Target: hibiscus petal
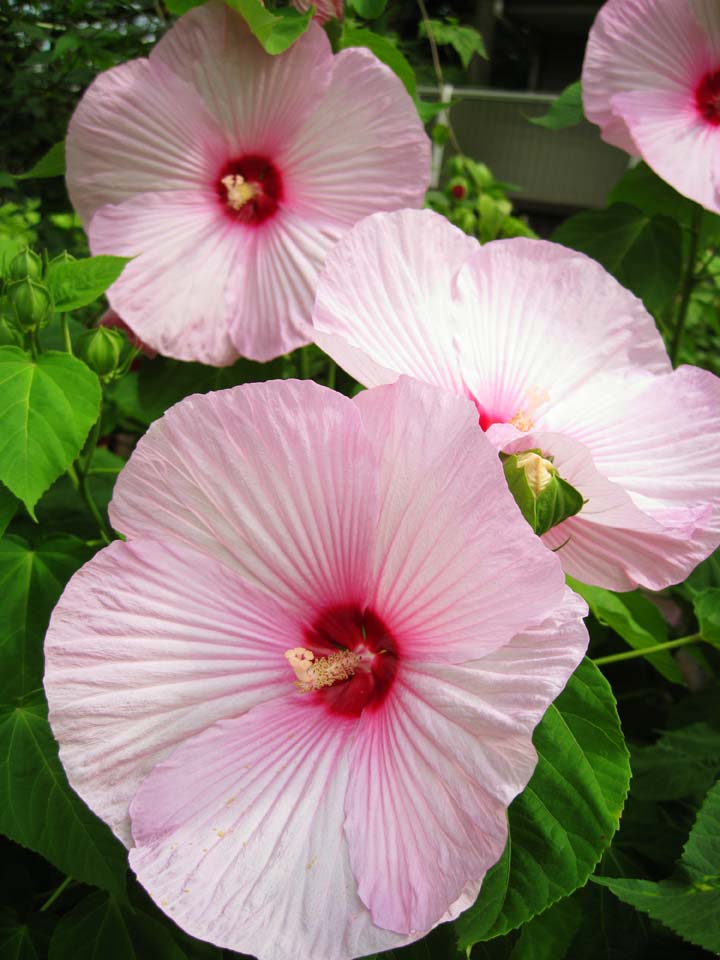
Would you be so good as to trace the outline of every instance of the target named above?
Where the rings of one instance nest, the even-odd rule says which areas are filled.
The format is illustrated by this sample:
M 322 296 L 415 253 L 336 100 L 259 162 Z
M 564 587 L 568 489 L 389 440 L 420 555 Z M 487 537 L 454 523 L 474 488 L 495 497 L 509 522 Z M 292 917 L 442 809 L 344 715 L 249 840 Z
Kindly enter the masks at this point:
M 256 704 L 285 691 L 292 678 L 283 653 L 302 637 L 298 625 L 273 600 L 216 561 L 177 545 L 137 541 L 130 543 L 116 542 L 99 553 L 72 578 L 53 614 L 45 644 L 46 667 L 45 682 L 54 734 L 61 744 L 60 756 L 72 786 L 127 844 L 130 838 L 127 812 L 131 798 L 148 772 L 181 742 L 223 717 L 240 715 Z
M 376 211 L 422 206 L 431 171 L 430 143 L 415 109 L 399 78 L 367 49 L 351 48 L 340 52 L 332 61 L 332 78 L 324 97 L 293 140 L 280 155 L 281 165 L 287 172 L 289 204 L 304 217 L 310 219 L 314 216 L 331 217 L 344 228 Z
M 222 722 L 182 746 L 146 778 L 132 805 L 133 834 L 136 846 L 129 857 L 141 883 L 172 919 L 193 936 L 267 960 L 345 960 L 399 945 L 408 939 L 377 929 L 357 895 L 342 827 L 344 798 L 348 775 L 347 747 L 355 722 L 317 710 L 311 703 L 295 696 L 259 706 L 243 717 Z
M 457 666 L 414 663 L 404 668 L 382 710 L 363 713 L 351 752 L 345 829 L 360 895 L 379 925 L 404 933 L 430 925 L 470 880 L 476 895 L 485 872 L 501 857 L 507 837 L 506 807 L 528 782 L 537 763 L 531 733 L 552 700 L 559 694 L 584 653 L 588 637 L 582 621 L 586 606 L 566 588 L 562 604 L 547 621 L 474 664 Z
M 653 90 L 618 93 L 611 100 L 612 108 L 625 122 L 643 158 L 659 176 L 684 195 L 719 214 L 720 206 L 717 201 L 712 177 L 720 150 L 720 128 L 704 122 L 699 115 L 693 100 L 693 92 L 691 87 L 686 91 L 671 92 Z
M 520 238 L 495 241 L 479 247 L 457 276 L 457 299 L 461 305 L 464 326 L 457 336 L 462 344 L 462 360 L 465 382 L 491 420 L 509 421 L 523 409 L 536 420 L 535 405 L 540 412 L 539 422 L 567 399 L 568 406 L 574 407 L 573 393 L 601 375 L 624 376 L 641 365 L 649 372 L 665 373 L 671 369 L 666 350 L 654 322 L 640 301 L 591 258 L 551 242 Z
M 221 2 L 211 2 L 195 8 L 182 17 L 154 48 L 149 58 L 168 67 L 178 76 L 195 87 L 207 108 L 227 134 L 231 149 L 238 153 L 249 152 L 274 154 L 295 135 L 305 119 L 316 107 L 331 79 L 333 58 L 329 42 L 322 28 L 314 24 L 281 56 L 270 56 L 252 35 L 244 19 Z
M 367 387 L 390 382 L 402 373 L 465 394 L 454 339 L 456 328 L 452 303 L 454 274 L 478 247 L 476 242 L 434 212 L 405 210 L 390 214 L 377 214 L 362 221 L 331 251 L 319 282 L 313 320 L 318 344 Z M 358 350 L 368 359 L 357 363 Z M 345 349 L 340 341 L 345 341 L 350 349 Z
M 83 97 L 70 121 L 66 142 L 67 186 L 73 205 L 86 225 L 97 209 L 107 204 L 117 204 L 137 194 L 158 191 L 195 190 L 214 180 L 218 167 L 227 151 L 225 138 L 194 90 L 162 64 L 139 59 L 118 66 L 98 76 Z
M 182 542 L 220 560 L 262 586 L 289 609 L 313 616 L 321 606 L 362 600 L 366 587 L 378 507 L 377 462 L 353 401 L 308 381 L 279 381 L 249 385 L 185 399 L 152 425 L 118 478 L 110 511 L 113 524 L 127 536 Z
M 618 114 L 612 101 L 617 94 L 635 90 L 655 91 L 656 99 L 683 92 L 687 95 L 705 70 L 710 68 L 708 45 L 705 34 L 687 0 L 666 0 L 661 5 L 655 0 L 606 0 L 591 29 L 583 65 L 582 82 L 584 111 L 590 121 L 599 125 L 605 140 L 631 153 L 640 153 L 622 113 Z
M 370 603 L 399 640 L 402 659 L 468 661 L 505 643 L 517 632 L 546 618 L 563 595 L 564 582 L 559 563 L 542 546 L 520 514 L 507 489 L 498 455 L 478 426 L 476 409 L 468 400 L 403 377 L 396 384 L 361 393 L 355 400 L 380 462 L 380 513 L 375 532 L 375 569 Z M 467 589 L 468 571 L 472 571 L 473 589 Z

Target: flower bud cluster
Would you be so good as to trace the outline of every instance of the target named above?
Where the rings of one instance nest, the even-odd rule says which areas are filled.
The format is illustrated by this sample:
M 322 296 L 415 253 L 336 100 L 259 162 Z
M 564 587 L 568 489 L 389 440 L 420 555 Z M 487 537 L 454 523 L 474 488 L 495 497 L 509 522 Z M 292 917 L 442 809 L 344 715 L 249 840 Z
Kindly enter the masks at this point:
M 46 326 L 52 317 L 54 306 L 51 292 L 44 282 L 44 267 L 41 258 L 32 250 L 26 248 L 17 253 L 9 262 L 4 280 L 3 301 L 3 327 L 7 328 L 10 341 L 15 340 L 19 334 L 31 332 Z

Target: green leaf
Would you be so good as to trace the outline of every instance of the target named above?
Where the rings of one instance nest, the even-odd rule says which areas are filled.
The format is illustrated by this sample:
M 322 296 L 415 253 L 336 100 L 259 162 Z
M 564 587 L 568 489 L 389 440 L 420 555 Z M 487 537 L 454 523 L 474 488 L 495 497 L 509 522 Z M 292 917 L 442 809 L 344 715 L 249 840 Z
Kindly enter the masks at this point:
M 438 114 L 454 105 L 459 100 L 453 100 L 449 102 L 430 102 L 421 100 L 416 98 L 415 103 L 421 120 L 425 125 L 438 116 Z
M 0 484 L 0 538 L 3 535 L 10 521 L 14 516 L 19 505 L 19 501 L 4 485 Z
M 159 921 L 119 901 L 116 897 L 100 892 L 95 892 L 84 898 L 68 913 L 58 923 L 50 945 L 49 960 L 148 960 L 186 960 L 187 955 L 176 943 L 169 929 Z
M 385 9 L 387 4 L 387 0 L 350 0 L 350 5 L 359 16 L 367 20 L 373 20 L 381 16 Z
M 204 0 L 165 0 L 165 5 L 170 13 L 174 15 L 179 16 L 200 5 L 206 1 Z
M 65 312 L 89 305 L 99 298 L 118 278 L 131 258 L 102 255 L 78 260 L 57 260 L 50 263 L 46 275 L 46 282 L 53 296 L 56 311 Z
M 272 55 L 280 54 L 290 47 L 308 28 L 313 15 L 313 7 L 302 13 L 292 7 L 277 8 L 272 12 L 266 8 L 260 0 L 225 0 L 226 4 L 241 15 L 265 50 Z
M 388 66 L 401 80 L 410 96 L 414 99 L 416 95 L 416 80 L 413 68 L 398 48 L 385 37 L 368 30 L 353 27 L 345 23 L 340 40 L 340 49 L 355 47 L 365 47 L 371 50 L 379 60 Z
M 680 869 L 672 879 L 656 882 L 638 879 L 592 878 L 595 882 L 607 887 L 619 898 L 661 922 L 683 938 L 714 953 L 720 953 L 720 781 L 710 790 L 691 831 L 679 865 Z
M 655 744 L 647 746 L 633 746 L 631 750 L 631 765 L 633 772 L 633 798 L 653 803 L 704 795 L 716 780 L 720 769 L 720 729 L 705 721 L 701 721 L 678 729 L 665 731 Z
M 562 92 L 551 104 L 547 114 L 537 117 L 528 117 L 531 123 L 552 130 L 566 129 L 578 125 L 583 119 L 583 111 L 581 81 L 576 81 L 565 88 Z
M 673 298 L 680 282 L 682 267 L 682 240 L 680 228 L 674 220 L 663 216 L 648 216 L 636 208 L 627 204 L 616 204 L 605 210 L 583 212 L 568 219 L 554 233 L 553 240 L 593 257 L 614 275 L 618 281 L 642 299 L 649 311 L 656 313 L 662 310 Z
M 124 888 L 127 857 L 124 849 L 107 828 L 85 805 L 70 788 L 58 757 L 57 747 L 48 724 L 45 703 L 39 700 L 22 706 L 0 706 L 0 831 L 15 841 L 39 853 L 61 870 L 79 880 L 93 884 L 122 895 Z
M 46 957 L 50 938 L 50 933 L 54 924 L 54 918 L 46 914 L 38 913 L 31 915 L 26 922 L 21 922 L 15 912 L 6 908 L 0 912 L 0 956 L 5 960 L 42 960 Z
M 694 611 L 698 620 L 700 632 L 705 640 L 715 646 L 720 647 L 720 588 L 716 587 L 695 592 L 693 596 Z
M 568 577 L 568 582 L 572 589 L 585 599 L 592 613 L 600 623 L 610 627 L 633 649 L 641 649 L 659 644 L 667 641 L 667 624 L 662 615 L 652 602 L 638 591 L 630 593 L 616 594 L 602 588 L 583 584 Z M 648 655 L 647 660 L 669 681 L 680 684 L 684 683 L 682 675 L 669 651 L 663 651 Z
M 0 421 L 3 425 L 0 441 L 0 481 L 25 504 L 31 515 L 40 496 L 60 474 L 64 473 L 80 452 L 90 429 L 98 417 L 101 399 L 99 379 L 79 360 L 66 353 L 50 351 L 42 354 L 35 360 L 17 346 L 0 347 Z
M 0 702 L 9 703 L 41 688 L 43 669 L 43 640 L 51 612 L 69 578 L 91 555 L 91 551 L 76 537 L 65 535 L 46 538 L 33 548 L 21 538 L 9 535 L 0 540 Z
M 65 175 L 65 146 L 64 141 L 60 141 L 51 147 L 31 169 L 23 174 L 15 175 L 13 179 L 22 180 L 36 178 L 48 178 Z
M 645 163 L 641 162 L 627 171 L 614 187 L 608 198 L 608 204 L 632 204 L 650 217 L 659 215 L 669 217 L 686 227 L 690 226 L 698 215 L 702 215 L 700 232 L 701 236 L 701 246 L 710 245 L 720 237 L 720 216 L 701 209 L 699 205 L 680 194 L 648 167 Z
M 453 18 L 447 18 L 446 22 L 432 19 L 421 21 L 420 26 L 420 35 L 427 37 L 431 33 L 437 45 L 450 45 L 459 56 L 464 68 L 468 68 L 472 58 L 475 54 L 487 60 L 487 52 L 481 35 L 475 28 L 461 25 Z
M 585 658 L 556 702 L 548 710 L 533 737 L 538 754 L 538 765 L 528 786 L 509 808 L 509 841 L 502 859 L 487 874 L 477 902 L 455 922 L 462 950 L 514 929 L 584 884 L 594 869 L 617 828 L 628 787 L 631 771 L 612 692 L 599 670 Z
M 582 918 L 581 904 L 574 896 L 560 901 L 522 926 L 519 938 L 509 956 L 509 960 L 562 960 L 566 956 Z

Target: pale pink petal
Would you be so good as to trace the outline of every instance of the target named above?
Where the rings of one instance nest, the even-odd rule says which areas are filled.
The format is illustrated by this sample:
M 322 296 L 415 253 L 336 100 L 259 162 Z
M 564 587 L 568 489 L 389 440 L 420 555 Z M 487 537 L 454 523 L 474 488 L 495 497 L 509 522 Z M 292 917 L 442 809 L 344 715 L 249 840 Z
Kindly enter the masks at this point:
M 360 393 L 355 400 L 380 463 L 380 516 L 375 527 L 375 566 L 370 604 L 381 616 L 397 640 L 402 660 L 469 661 L 508 642 L 513 635 L 547 617 L 563 596 L 564 584 L 561 567 L 531 532 L 508 492 L 497 453 L 478 427 L 474 404 L 447 392 L 404 377 L 395 384 Z M 469 574 L 474 584 L 468 589 Z
M 313 320 L 317 342 L 346 369 L 368 387 L 390 382 L 402 373 L 465 394 L 455 342 L 456 327 L 453 304 L 453 279 L 456 272 L 478 247 L 477 243 L 433 211 L 404 211 L 374 215 L 360 222 L 331 252 L 319 282 Z M 358 350 L 367 356 L 361 360 Z
M 60 755 L 72 786 L 127 844 L 130 839 L 127 813 L 130 800 L 149 771 L 180 743 L 224 717 L 241 715 L 254 705 L 285 692 L 292 679 L 283 652 L 303 638 L 299 626 L 273 600 L 213 559 L 173 544 L 136 541 L 132 543 L 116 542 L 99 553 L 72 578 L 53 614 L 45 643 L 46 670 L 45 683 L 53 732 L 61 745 Z
M 260 706 L 244 716 L 222 722 L 186 743 L 149 775 L 136 796 L 131 810 L 135 848 L 131 852 L 131 865 L 154 900 L 179 926 L 194 936 L 266 960 L 347 960 L 402 944 L 409 939 L 377 928 L 357 895 L 343 832 L 343 803 L 348 777 L 347 749 L 355 721 L 327 714 L 296 695 Z
M 457 299 L 462 306 L 463 328 L 458 334 L 465 381 L 487 422 L 508 422 L 521 412 L 540 425 L 561 405 L 574 405 L 574 392 L 603 375 L 622 377 L 642 366 L 649 374 L 669 372 L 671 366 L 661 337 L 642 303 L 592 259 L 554 243 L 520 238 L 496 241 L 479 247 L 457 276 Z
M 256 232 L 249 242 L 249 252 L 241 293 L 242 308 L 229 318 L 230 334 L 239 354 L 263 362 L 310 342 L 313 336 L 309 324 L 318 272 L 327 253 L 339 234 L 337 226 L 324 224 L 318 219 L 305 218 L 289 210 L 285 209 Z
M 81 100 L 70 121 L 66 143 L 67 185 L 73 205 L 86 225 L 95 211 L 106 204 L 117 204 L 140 193 L 163 191 L 195 191 L 214 181 L 227 153 L 225 138 L 194 89 L 161 64 L 139 58 L 114 68 L 97 77 Z
M 431 171 L 430 143 L 413 103 L 399 78 L 367 49 L 354 48 L 341 51 L 332 60 L 332 78 L 324 97 L 297 135 L 278 155 L 279 163 L 287 173 L 288 205 L 305 217 L 333 218 L 337 225 L 337 240 L 344 229 L 376 211 L 422 206 Z
M 138 195 L 115 206 L 103 206 L 92 218 L 88 231 L 92 253 L 134 257 L 108 292 L 109 302 L 143 341 L 162 354 L 184 360 L 195 360 L 219 366 L 232 363 L 238 355 L 227 330 L 227 317 L 235 312 L 241 294 L 243 274 L 247 268 L 243 258 L 251 236 L 225 217 L 214 197 L 200 192 L 174 191 Z
M 152 425 L 118 478 L 109 512 L 114 525 L 130 539 L 140 537 L 184 543 L 217 558 L 263 588 L 289 608 L 316 614 L 318 604 L 364 600 L 378 511 L 377 462 L 353 401 L 309 381 L 276 381 L 186 398 Z
M 507 837 L 506 807 L 528 782 L 537 762 L 531 734 L 552 700 L 559 694 L 587 648 L 587 635 L 582 619 L 586 606 L 566 588 L 562 604 L 547 621 L 472 665 L 444 666 L 417 663 L 404 667 L 383 710 L 363 713 L 351 752 L 345 828 L 360 896 L 369 907 L 376 923 L 402 933 L 425 928 L 470 881 L 477 892 L 485 872 L 501 857 Z
M 713 176 L 720 152 L 720 128 L 703 122 L 694 106 L 692 89 L 679 93 L 659 93 L 655 91 L 638 91 L 618 94 L 612 98 L 612 107 L 627 125 L 642 157 L 655 172 L 681 193 L 705 207 L 720 214 L 720 208 L 715 195 Z
M 504 446 L 507 452 L 538 448 L 552 457 L 561 476 L 575 487 L 587 501 L 580 513 L 556 526 L 541 538 L 554 551 L 566 572 L 580 581 L 619 591 L 633 590 L 638 585 L 657 590 L 682 580 L 712 549 L 708 543 L 718 543 L 717 520 L 711 521 L 712 507 L 707 503 L 698 503 L 687 497 L 687 488 L 678 488 L 678 503 L 666 509 L 648 509 L 649 500 L 633 494 L 606 475 L 607 467 L 600 469 L 588 447 L 566 435 L 534 431 Z
M 622 115 L 613 107 L 612 100 L 617 94 L 636 90 L 655 91 L 658 98 L 691 92 L 703 73 L 712 67 L 706 37 L 687 0 L 608 0 L 601 9 L 590 31 L 582 73 L 583 102 L 585 113 L 590 121 L 599 125 L 604 139 L 634 154 L 640 153 Z
M 329 42 L 322 28 L 313 23 L 304 35 L 280 56 L 273 56 L 265 52 L 242 18 L 223 3 L 215 0 L 192 10 L 181 18 L 153 49 L 150 59 L 168 66 L 178 77 L 192 84 L 227 136 L 231 151 L 268 154 L 273 158 L 279 149 L 295 136 L 305 120 L 316 108 L 331 79 L 333 58 Z

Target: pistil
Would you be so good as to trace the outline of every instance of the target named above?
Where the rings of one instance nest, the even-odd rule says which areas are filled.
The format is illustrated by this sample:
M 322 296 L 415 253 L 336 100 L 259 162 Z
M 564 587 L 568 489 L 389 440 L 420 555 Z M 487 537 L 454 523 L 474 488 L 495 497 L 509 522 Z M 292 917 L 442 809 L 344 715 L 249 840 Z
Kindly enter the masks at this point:
M 256 197 L 260 191 L 256 184 L 246 181 L 242 175 L 236 174 L 228 174 L 220 180 L 227 192 L 227 203 L 230 208 L 234 210 L 238 210 L 248 202 Z
M 350 650 L 340 650 L 326 657 L 315 658 L 313 652 L 305 648 L 298 647 L 286 651 L 285 656 L 292 667 L 297 677 L 295 684 L 300 693 L 306 693 L 330 686 L 338 682 L 350 679 L 354 674 L 362 659 L 360 655 Z

